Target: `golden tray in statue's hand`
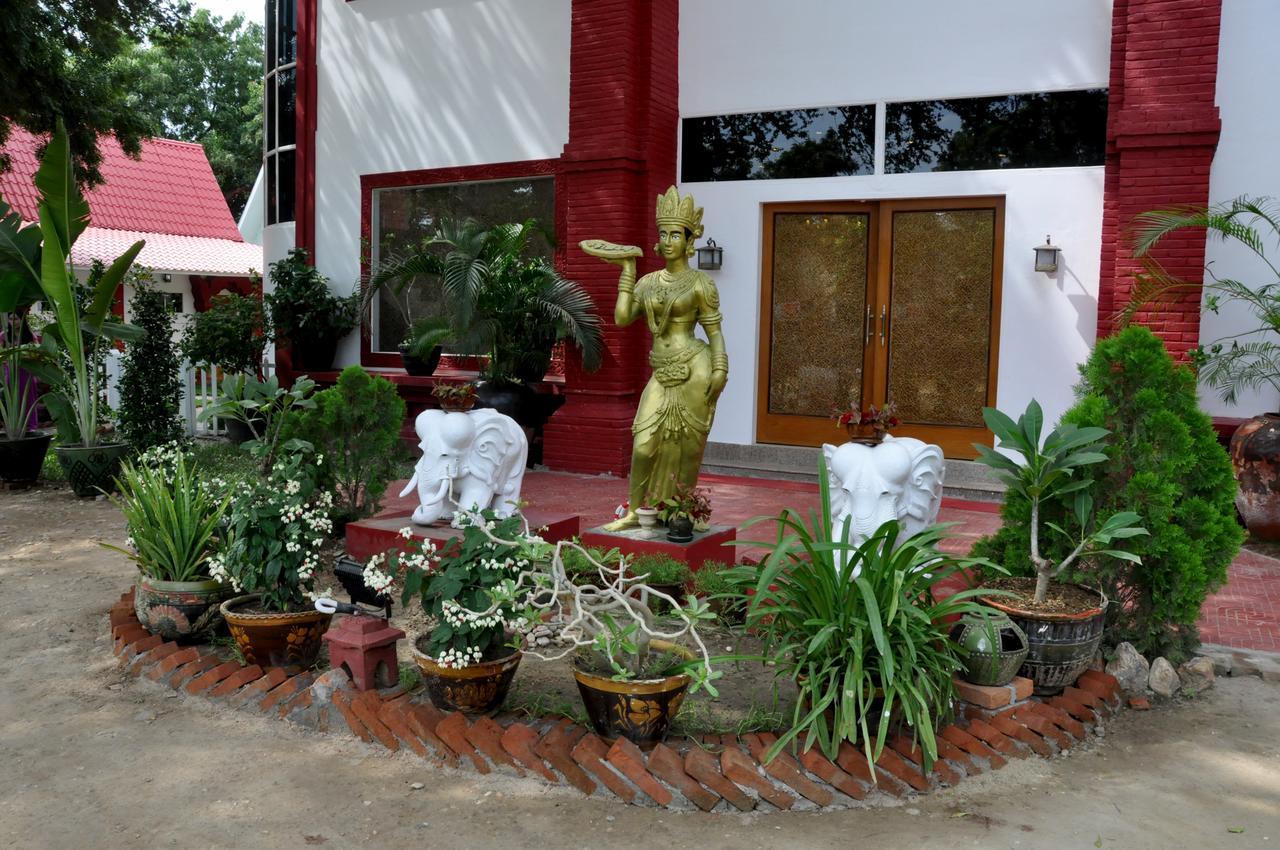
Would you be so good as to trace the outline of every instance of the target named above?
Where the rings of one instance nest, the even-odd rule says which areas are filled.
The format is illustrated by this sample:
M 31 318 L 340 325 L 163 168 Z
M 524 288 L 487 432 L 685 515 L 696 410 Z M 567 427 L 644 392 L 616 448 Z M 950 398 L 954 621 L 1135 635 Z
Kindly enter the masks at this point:
M 643 250 L 637 246 L 621 245 L 598 239 L 582 240 L 579 245 L 584 252 L 592 256 L 607 260 L 616 260 L 631 257 L 643 257 Z

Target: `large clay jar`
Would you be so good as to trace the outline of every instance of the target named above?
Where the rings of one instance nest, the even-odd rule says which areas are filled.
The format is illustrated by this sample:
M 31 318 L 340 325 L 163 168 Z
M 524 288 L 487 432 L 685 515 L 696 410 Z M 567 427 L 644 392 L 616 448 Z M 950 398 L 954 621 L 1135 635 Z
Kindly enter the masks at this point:
M 665 739 L 669 726 L 679 711 L 691 680 L 686 673 L 652 679 L 616 681 L 610 676 L 587 672 L 575 666 L 573 671 L 590 723 L 597 734 L 608 742 L 622 736 L 647 752 Z M 688 650 L 665 641 L 653 640 L 650 644 L 651 649 L 676 653 L 687 658 L 693 655 Z
M 122 461 L 130 453 L 130 447 L 122 443 L 101 443 L 92 447 L 77 445 L 55 447 L 54 452 L 75 494 L 80 497 L 93 497 L 114 492 Z
M 1263 540 L 1280 540 L 1280 413 L 1266 413 L 1254 417 L 1238 427 L 1230 441 L 1230 453 L 1238 484 L 1236 505 L 1252 537 Z
M 138 583 L 135 593 L 135 612 L 144 629 L 169 641 L 189 642 L 204 638 L 221 624 L 220 603 L 230 595 L 230 587 L 211 579 L 184 582 L 164 581 L 143 577 Z
M 979 597 L 984 604 L 1005 613 L 1024 634 L 1029 649 L 1017 674 L 1032 680 L 1036 696 L 1049 696 L 1061 693 L 1065 687 L 1073 685 L 1093 660 L 1102 641 L 1108 599 L 1096 591 L 1080 586 L 1085 591 L 1097 597 L 1098 606 L 1078 613 L 1049 614 L 1022 609 L 1007 597 Z

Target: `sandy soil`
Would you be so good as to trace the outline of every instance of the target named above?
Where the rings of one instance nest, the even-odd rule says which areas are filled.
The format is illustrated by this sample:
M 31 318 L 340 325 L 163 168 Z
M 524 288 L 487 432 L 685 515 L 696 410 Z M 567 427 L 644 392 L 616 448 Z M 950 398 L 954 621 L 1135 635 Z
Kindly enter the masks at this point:
M 843 812 L 736 815 L 672 814 L 595 800 L 521 780 L 481 777 L 431 768 L 410 755 L 389 755 L 356 742 L 304 732 L 274 720 L 247 716 L 122 677 L 107 644 L 106 610 L 132 579 L 129 563 L 96 543 L 124 538 L 118 513 L 108 503 L 76 501 L 63 489 L 0 494 L 0 767 L 0 843 L 25 848 L 225 847 L 230 848 L 358 847 L 533 848 L 671 847 L 1058 848 L 1264 848 L 1280 844 L 1280 688 L 1252 678 L 1226 680 L 1202 698 L 1143 714 L 1128 712 L 1110 726 L 1103 741 L 1056 761 L 1028 760 L 917 801 Z

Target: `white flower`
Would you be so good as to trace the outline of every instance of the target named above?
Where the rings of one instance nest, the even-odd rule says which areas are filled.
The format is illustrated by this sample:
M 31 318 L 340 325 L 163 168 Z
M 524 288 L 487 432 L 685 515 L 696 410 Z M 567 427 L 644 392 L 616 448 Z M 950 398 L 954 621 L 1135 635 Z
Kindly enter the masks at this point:
M 412 539 L 413 533 L 411 526 L 406 526 L 399 529 L 398 533 L 403 539 L 407 540 Z

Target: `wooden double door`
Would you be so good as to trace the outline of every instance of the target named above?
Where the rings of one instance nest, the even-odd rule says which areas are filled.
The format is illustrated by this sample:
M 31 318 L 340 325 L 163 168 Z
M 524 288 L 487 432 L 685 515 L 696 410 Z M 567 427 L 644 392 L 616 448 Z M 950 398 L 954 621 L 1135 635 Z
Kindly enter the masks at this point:
M 815 446 L 845 439 L 831 418 L 832 407 L 850 404 L 860 408 L 895 401 L 902 424 L 893 433 L 939 444 L 948 457 L 973 458 L 973 442 L 993 442 L 982 420 L 982 408 L 995 403 L 1004 207 L 1000 197 L 863 202 L 772 203 L 764 208 L 762 297 L 757 429 L 757 442 Z

